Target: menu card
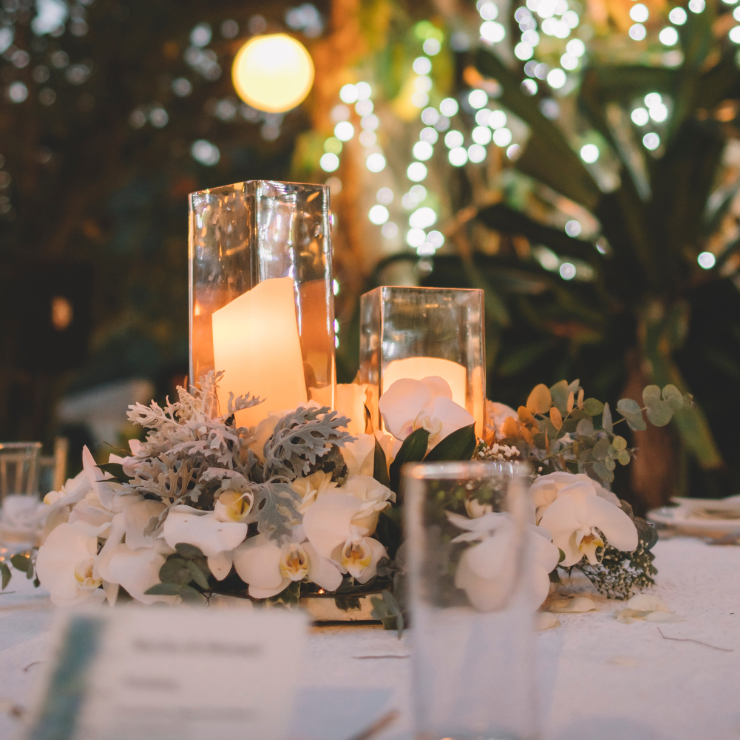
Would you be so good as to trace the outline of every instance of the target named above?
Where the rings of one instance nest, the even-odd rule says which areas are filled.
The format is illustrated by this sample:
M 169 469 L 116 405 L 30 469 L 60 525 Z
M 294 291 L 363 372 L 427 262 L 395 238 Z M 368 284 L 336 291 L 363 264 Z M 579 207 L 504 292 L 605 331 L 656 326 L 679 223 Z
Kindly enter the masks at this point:
M 304 614 L 274 609 L 249 611 L 238 609 L 126 607 L 114 609 L 60 614 L 55 630 L 56 654 L 24 733 L 28 740 L 285 740 L 308 626 Z

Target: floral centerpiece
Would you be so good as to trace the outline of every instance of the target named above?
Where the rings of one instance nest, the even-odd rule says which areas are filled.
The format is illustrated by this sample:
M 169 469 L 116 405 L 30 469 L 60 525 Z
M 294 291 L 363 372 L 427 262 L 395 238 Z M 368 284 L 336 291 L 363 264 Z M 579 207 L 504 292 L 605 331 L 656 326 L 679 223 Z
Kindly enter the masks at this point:
M 624 418 L 615 424 L 608 405 L 586 397 L 578 382 L 536 387 L 518 411 L 489 402 L 486 439 L 476 439 L 471 414 L 453 402 L 449 386 L 441 377 L 396 381 L 378 403 L 387 431 L 349 435 L 350 418 L 313 402 L 267 418 L 252 428 L 236 426 L 235 413 L 261 402 L 250 395 L 229 399 L 227 410 L 218 409 L 217 387 L 223 373 L 208 374 L 195 389 L 179 388 L 176 403 L 131 406 L 128 419 L 148 430 L 144 441 L 132 441 L 130 453 L 98 466 L 87 449 L 83 454 L 83 471 L 31 513 L 38 525 L 39 546 L 29 555 L 14 555 L 11 564 L 48 590 L 55 605 L 131 599 L 145 604 L 209 599 L 213 594 L 239 595 L 260 602 L 291 604 L 308 595 L 331 595 L 342 610 L 358 609 L 359 596 L 374 594 L 374 615 L 388 626 L 401 626 L 402 618 L 398 600 L 404 568 L 401 532 L 400 469 L 405 462 L 459 460 L 530 460 L 536 472 L 531 542 L 540 567 L 536 603 L 539 607 L 560 570 L 580 569 L 605 595 L 622 598 L 653 583 L 652 548 L 655 531 L 601 484 L 611 482 L 616 464 L 627 465 L 635 453 L 614 429 L 622 421 L 634 429 L 644 428 L 643 411 L 654 424 L 665 424 L 691 401 L 672 386 L 645 388 L 645 408 L 625 399 L 616 406 Z M 489 549 L 504 529 L 485 502 L 465 493 L 450 505 L 449 519 L 472 546 Z M 456 582 L 478 608 L 487 608 L 487 590 L 494 589 L 498 572 L 485 557 L 462 557 Z M 3 589 L 12 575 L 6 563 L 0 561 Z

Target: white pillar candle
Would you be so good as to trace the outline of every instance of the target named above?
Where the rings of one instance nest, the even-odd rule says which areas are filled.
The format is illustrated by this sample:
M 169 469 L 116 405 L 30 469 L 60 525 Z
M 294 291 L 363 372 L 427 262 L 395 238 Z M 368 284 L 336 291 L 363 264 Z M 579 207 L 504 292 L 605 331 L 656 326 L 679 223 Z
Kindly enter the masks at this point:
M 265 280 L 212 315 L 214 358 L 215 370 L 226 371 L 217 395 L 222 414 L 227 408 L 230 391 L 236 396 L 250 393 L 264 399 L 264 403 L 238 413 L 235 420 L 239 426 L 253 426 L 274 411 L 292 409 L 308 400 L 296 315 L 293 278 L 285 277 Z

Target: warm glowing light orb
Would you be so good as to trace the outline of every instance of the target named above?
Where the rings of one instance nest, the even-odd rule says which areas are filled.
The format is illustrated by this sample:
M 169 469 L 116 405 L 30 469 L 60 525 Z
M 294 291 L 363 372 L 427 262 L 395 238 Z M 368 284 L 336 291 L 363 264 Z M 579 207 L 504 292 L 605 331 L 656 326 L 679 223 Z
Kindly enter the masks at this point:
M 297 40 L 285 34 L 273 34 L 254 37 L 245 43 L 236 54 L 232 69 L 232 79 L 235 90 L 241 99 L 254 108 L 265 112 L 276 113 L 284 112 L 296 107 L 304 100 L 310 91 L 314 80 L 314 65 L 306 48 Z

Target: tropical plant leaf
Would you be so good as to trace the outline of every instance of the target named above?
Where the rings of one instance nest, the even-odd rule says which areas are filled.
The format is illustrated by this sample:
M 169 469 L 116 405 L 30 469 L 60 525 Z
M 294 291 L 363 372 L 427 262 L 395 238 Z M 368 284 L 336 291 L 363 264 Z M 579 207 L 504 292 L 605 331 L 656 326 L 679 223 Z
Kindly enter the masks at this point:
M 383 449 L 376 437 L 375 441 L 374 454 L 374 462 L 373 477 L 383 485 L 390 487 L 390 480 L 387 459 Z
M 399 494 L 401 468 L 405 463 L 414 462 L 419 462 L 423 460 L 427 451 L 429 436 L 429 432 L 421 428 L 411 433 L 403 442 L 399 451 L 390 467 L 390 489 Z
M 459 429 L 451 433 L 433 447 L 424 459 L 426 462 L 447 461 L 463 461 L 470 460 L 474 454 L 477 443 L 475 432 L 475 425 L 473 424 Z
M 19 554 L 13 554 L 10 559 L 11 563 L 15 569 L 24 573 L 28 573 L 29 569 L 32 571 L 32 564 L 30 559 L 26 556 Z
M 111 475 L 113 481 L 121 483 L 127 483 L 133 479 L 124 472 L 122 464 L 118 463 L 109 463 L 98 464 L 97 466 L 100 470 Z
M 0 562 L 0 573 L 1 579 L 0 590 L 4 590 L 9 583 L 12 577 L 12 573 L 10 569 L 4 562 Z

